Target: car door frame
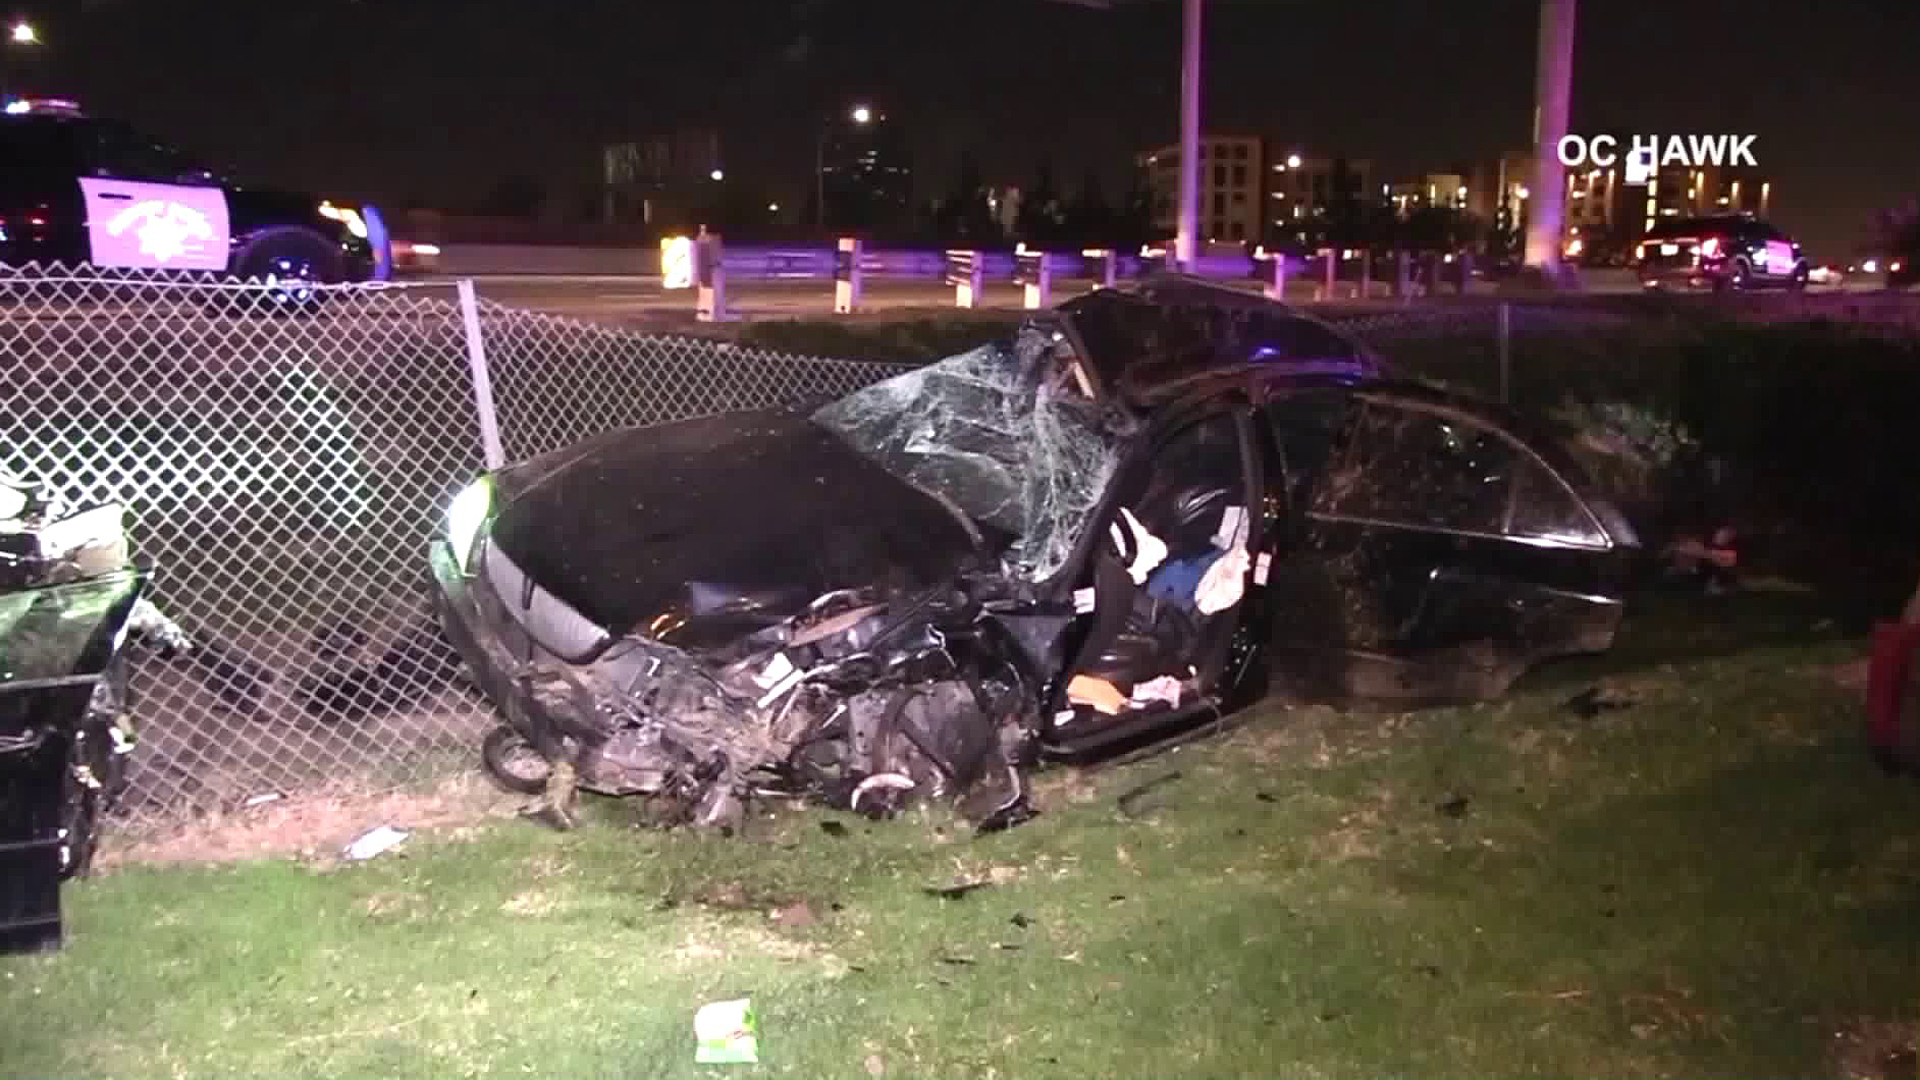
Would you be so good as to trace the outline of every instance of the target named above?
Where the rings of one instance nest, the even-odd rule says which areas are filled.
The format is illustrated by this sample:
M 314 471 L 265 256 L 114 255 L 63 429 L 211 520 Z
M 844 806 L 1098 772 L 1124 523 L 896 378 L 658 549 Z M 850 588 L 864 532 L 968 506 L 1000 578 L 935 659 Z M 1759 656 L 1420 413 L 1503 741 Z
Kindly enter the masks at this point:
M 1618 621 L 1622 600 L 1606 584 L 1616 573 L 1624 545 L 1588 496 L 1513 423 L 1510 410 L 1415 384 L 1388 382 L 1353 388 L 1346 400 L 1352 404 L 1341 422 L 1334 453 L 1342 458 L 1354 453 L 1355 434 L 1370 406 L 1443 415 L 1484 430 L 1501 440 L 1523 464 L 1508 477 L 1498 531 L 1379 519 L 1363 515 L 1331 513 L 1317 507 L 1336 461 L 1331 460 L 1306 482 L 1292 511 L 1299 518 L 1302 545 L 1326 540 L 1332 525 L 1352 531 L 1355 550 L 1382 529 L 1416 536 L 1447 537 L 1468 570 L 1433 567 L 1413 607 L 1400 622 L 1407 635 L 1434 634 L 1434 626 L 1422 621 L 1439 588 L 1473 583 L 1477 576 L 1491 589 L 1526 603 L 1567 604 L 1576 612 L 1595 611 L 1590 617 L 1566 618 L 1553 611 L 1549 621 L 1564 636 L 1519 650 L 1501 662 L 1523 668 L 1543 656 L 1605 648 Z M 1511 530 L 1523 476 L 1529 471 L 1550 477 L 1557 494 L 1577 507 L 1590 538 L 1514 534 Z M 1540 567 L 1545 577 L 1475 575 L 1470 567 L 1492 553 L 1503 553 L 1521 566 Z M 1413 663 L 1420 655 L 1366 648 L 1349 636 L 1333 647 L 1350 656 L 1363 652 Z M 1595 564 L 1585 567 L 1580 560 L 1591 557 Z
M 1067 687 L 1075 670 L 1087 659 L 1084 637 L 1079 636 L 1047 689 L 1041 716 L 1041 745 L 1054 756 L 1079 756 L 1134 742 L 1149 743 L 1199 720 L 1221 717 L 1231 702 L 1264 691 L 1261 662 L 1268 611 L 1262 574 L 1263 558 L 1270 559 L 1276 528 L 1261 510 L 1269 504 L 1263 457 L 1258 440 L 1256 406 L 1244 380 L 1233 380 L 1207 389 L 1160 410 L 1131 438 L 1067 565 L 1041 588 L 1070 603 L 1073 592 L 1089 579 L 1099 545 L 1107 541 L 1109 526 L 1117 522 L 1129 479 L 1172 439 L 1194 425 L 1223 414 L 1234 417 L 1241 456 L 1244 504 L 1248 511 L 1249 572 L 1242 599 L 1234 608 L 1230 631 L 1208 645 L 1205 663 L 1196 662 L 1200 689 L 1193 702 L 1172 712 L 1108 721 L 1096 729 L 1062 738 L 1055 719 L 1066 706 Z

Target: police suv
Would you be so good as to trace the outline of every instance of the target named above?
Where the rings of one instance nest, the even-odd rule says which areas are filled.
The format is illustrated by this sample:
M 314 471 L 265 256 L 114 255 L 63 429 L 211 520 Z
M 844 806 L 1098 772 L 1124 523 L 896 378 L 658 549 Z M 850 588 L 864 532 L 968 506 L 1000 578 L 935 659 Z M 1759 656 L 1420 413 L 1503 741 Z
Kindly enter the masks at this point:
M 283 282 L 339 283 L 387 278 L 392 261 L 384 228 L 374 207 L 339 204 L 306 194 L 261 189 L 236 182 L 122 122 L 88 116 L 69 101 L 15 99 L 0 114 L 0 264 L 17 267 L 32 263 L 208 272 Z

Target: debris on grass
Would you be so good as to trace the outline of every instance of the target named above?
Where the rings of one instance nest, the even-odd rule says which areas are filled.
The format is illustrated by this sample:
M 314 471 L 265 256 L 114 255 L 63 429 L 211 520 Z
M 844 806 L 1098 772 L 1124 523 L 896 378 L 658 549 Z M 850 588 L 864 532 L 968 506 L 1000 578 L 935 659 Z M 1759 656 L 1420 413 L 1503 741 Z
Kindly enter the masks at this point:
M 961 899 L 974 891 L 994 884 L 989 880 L 972 880 L 945 886 L 933 886 L 923 887 L 923 894 L 946 900 Z
M 1619 687 L 1601 684 L 1580 692 L 1565 702 L 1564 708 L 1583 719 L 1593 719 L 1603 712 L 1629 708 L 1638 703 L 1640 697 L 1632 691 Z
M 1440 803 L 1435 806 L 1436 811 L 1445 816 L 1456 819 L 1463 818 L 1468 813 L 1470 806 L 1470 797 L 1463 795 L 1459 795 Z
M 362 834 L 346 846 L 343 853 L 346 859 L 359 861 L 371 859 L 394 848 L 407 838 L 408 832 L 383 824 Z
M 824 820 L 820 822 L 820 830 L 833 838 L 844 838 L 848 836 L 849 832 L 845 825 L 840 822 L 831 820 Z
M 1119 796 L 1117 803 L 1121 812 L 1130 817 L 1137 816 L 1136 807 L 1140 800 L 1160 787 L 1182 778 L 1182 773 L 1176 770 L 1151 779 L 1133 788 Z
M 757 1020 L 749 998 L 708 1003 L 697 1010 L 694 1022 L 696 1041 L 696 1063 L 711 1064 L 757 1063 Z

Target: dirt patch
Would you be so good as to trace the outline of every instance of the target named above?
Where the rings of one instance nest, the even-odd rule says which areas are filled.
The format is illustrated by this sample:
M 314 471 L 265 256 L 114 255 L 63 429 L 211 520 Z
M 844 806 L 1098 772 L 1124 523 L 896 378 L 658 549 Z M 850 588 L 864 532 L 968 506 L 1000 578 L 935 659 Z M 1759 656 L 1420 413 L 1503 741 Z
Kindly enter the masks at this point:
M 521 799 L 498 792 L 477 775 L 461 775 L 434 784 L 376 791 L 359 784 L 337 783 L 297 796 L 239 810 L 211 813 L 179 825 L 163 827 L 132 837 L 109 831 L 95 865 L 104 869 L 123 864 L 190 862 L 221 862 L 288 855 L 333 858 L 353 837 L 382 824 L 404 829 L 446 829 L 455 840 L 465 834 L 461 828 L 492 818 L 512 817 Z

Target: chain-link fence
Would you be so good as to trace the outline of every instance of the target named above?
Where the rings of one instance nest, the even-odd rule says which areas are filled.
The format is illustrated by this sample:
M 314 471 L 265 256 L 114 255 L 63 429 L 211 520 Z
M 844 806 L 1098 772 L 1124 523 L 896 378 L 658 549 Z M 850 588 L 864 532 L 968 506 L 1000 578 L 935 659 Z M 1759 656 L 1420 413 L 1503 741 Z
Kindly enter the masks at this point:
M 611 428 L 847 392 L 899 369 L 781 355 L 705 340 L 653 336 L 467 301 L 453 284 L 328 287 L 309 298 L 255 284 L 198 282 L 145 273 L 0 271 L 0 468 L 51 482 L 74 504 L 116 501 L 128 506 L 135 551 L 155 566 L 155 599 L 196 641 L 191 653 L 143 662 L 137 673 L 139 744 L 123 809 L 137 823 L 239 804 L 265 792 L 294 795 L 325 780 L 360 779 L 377 788 L 472 764 L 489 709 L 467 684 L 431 613 L 426 547 L 450 497 L 485 465 L 475 373 L 490 371 L 500 441 L 510 461 Z

